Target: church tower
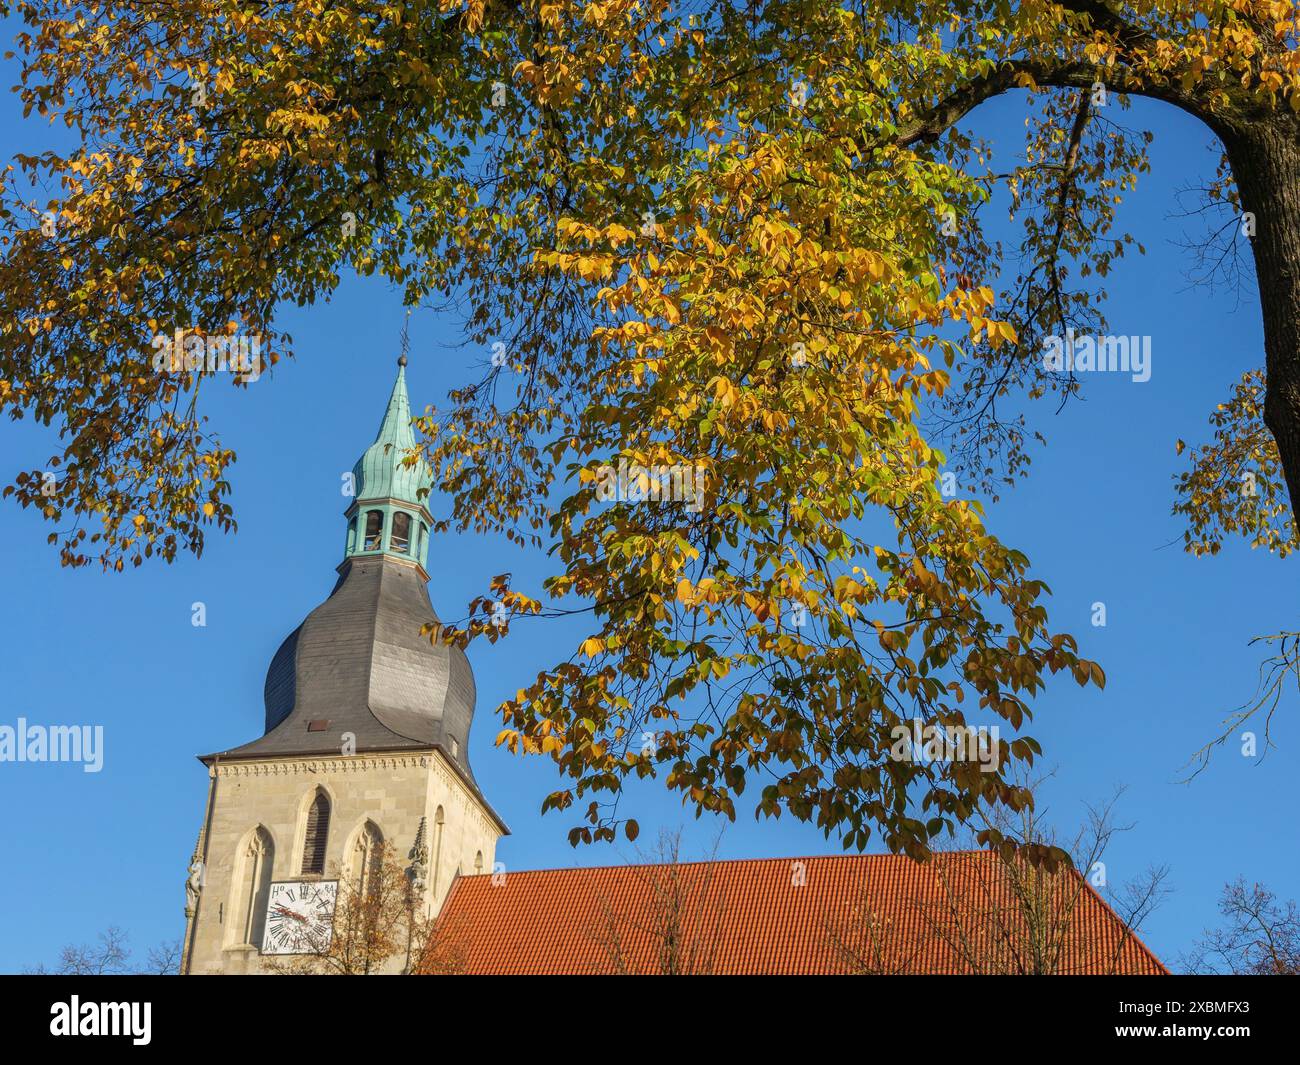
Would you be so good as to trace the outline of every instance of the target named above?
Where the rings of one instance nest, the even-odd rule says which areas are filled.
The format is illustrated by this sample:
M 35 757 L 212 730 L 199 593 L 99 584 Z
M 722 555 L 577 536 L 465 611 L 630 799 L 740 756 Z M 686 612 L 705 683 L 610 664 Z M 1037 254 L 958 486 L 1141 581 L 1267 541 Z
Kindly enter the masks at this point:
M 210 789 L 188 883 L 182 973 L 258 973 L 269 955 L 303 953 L 284 927 L 286 915 L 298 922 L 326 921 L 343 885 L 361 882 L 379 845 L 386 844 L 408 869 L 415 905 L 435 915 L 458 874 L 492 872 L 496 841 L 509 831 L 479 791 L 469 763 L 468 740 L 475 704 L 475 680 L 464 652 L 420 636 L 421 626 L 438 621 L 426 589 L 431 516 L 427 506 L 432 477 L 428 465 L 403 461 L 415 445 L 403 358 L 378 434 L 353 469 L 354 500 L 346 512 L 346 545 L 334 590 L 284 641 L 270 663 L 265 684 L 265 734 L 247 744 L 199 759 L 208 767 Z

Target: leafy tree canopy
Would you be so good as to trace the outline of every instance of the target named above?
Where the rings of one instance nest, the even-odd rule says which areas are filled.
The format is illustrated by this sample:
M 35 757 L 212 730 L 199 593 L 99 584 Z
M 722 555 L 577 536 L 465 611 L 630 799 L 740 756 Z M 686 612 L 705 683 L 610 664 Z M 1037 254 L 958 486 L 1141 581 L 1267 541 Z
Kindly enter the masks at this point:
M 579 813 L 574 841 L 612 837 L 624 780 L 654 775 L 696 809 L 733 816 L 747 788 L 758 815 L 792 814 L 861 849 L 873 833 L 915 857 L 985 803 L 1019 808 L 1032 800 L 1007 774 L 1039 751 L 1031 736 L 999 741 L 999 764 L 891 758 L 897 726 L 914 718 L 950 728 L 996 722 L 1018 733 L 1051 673 L 1104 683 L 1070 636 L 1052 631 L 1028 560 L 988 531 L 978 504 L 943 493 L 942 473 L 956 470 L 965 489 L 995 490 L 1024 471 L 1031 430 L 1019 401 L 1077 390 L 1078 380 L 1037 357 L 1044 336 L 1102 329 L 1099 284 L 1132 240 L 1112 230 L 1116 202 L 1145 168 L 1147 135 L 1114 121 L 1134 93 L 1194 112 L 1222 137 L 1228 157 L 1220 195 L 1233 205 L 1277 193 L 1266 177 L 1293 148 L 1300 95 L 1296 5 L 1283 1 L 955 0 L 544 3 L 531 0 L 16 1 L 23 107 L 69 128 L 76 147 L 14 158 L 0 197 L 0 410 L 59 427 L 63 451 L 4 491 L 70 531 L 52 534 L 67 565 L 123 566 L 202 549 L 206 528 L 234 526 L 225 473 L 234 456 L 203 421 L 198 395 L 216 383 L 201 365 L 153 367 L 152 337 L 258 335 L 272 361 L 293 353 L 276 308 L 327 298 L 348 272 L 386 277 L 412 306 L 454 296 L 473 342 L 502 353 L 483 377 L 453 394 L 451 411 L 419 421 L 454 525 L 550 548 L 557 566 L 545 589 L 517 590 L 502 576 L 448 641 L 505 634 L 499 614 L 543 613 L 545 596 L 591 615 L 590 636 L 503 706 L 502 744 L 552 757 L 566 782 L 545 804 Z M 1225 531 L 1286 551 L 1295 532 L 1282 481 L 1300 486 L 1300 370 L 1289 394 L 1288 333 L 1264 295 L 1269 367 L 1250 373 L 1181 485 L 1190 547 L 1213 552 Z M 1013 91 L 1029 114 L 1025 160 L 1006 170 L 958 122 L 983 100 Z M 1010 191 L 1024 246 L 1003 292 L 994 292 L 1004 249 L 984 232 L 979 211 L 999 185 Z M 1286 211 L 1260 212 L 1256 248 L 1286 256 Z M 1266 492 L 1252 504 L 1214 486 L 1252 462 Z M 672 498 L 637 498 L 653 486 L 640 468 L 674 470 Z M 622 462 L 634 472 L 611 500 L 608 473 Z M 1252 186 L 1241 178 L 1244 158 L 1263 159 Z

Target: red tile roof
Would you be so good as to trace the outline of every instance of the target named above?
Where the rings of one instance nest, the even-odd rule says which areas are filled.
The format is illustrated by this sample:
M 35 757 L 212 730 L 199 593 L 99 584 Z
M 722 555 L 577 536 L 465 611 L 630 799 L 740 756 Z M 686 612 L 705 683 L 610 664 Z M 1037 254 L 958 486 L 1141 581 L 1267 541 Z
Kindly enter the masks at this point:
M 770 859 L 548 870 L 458 878 L 442 911 L 424 970 L 478 974 L 718 973 L 727 974 L 1052 972 L 1075 974 L 1163 974 L 1168 971 L 1073 869 L 1054 875 L 1017 872 L 986 852 L 943 853 L 923 866 L 904 856 L 876 855 Z M 1024 914 L 1034 908 L 1048 915 L 1034 936 Z M 1032 891 L 1038 904 L 1016 903 Z

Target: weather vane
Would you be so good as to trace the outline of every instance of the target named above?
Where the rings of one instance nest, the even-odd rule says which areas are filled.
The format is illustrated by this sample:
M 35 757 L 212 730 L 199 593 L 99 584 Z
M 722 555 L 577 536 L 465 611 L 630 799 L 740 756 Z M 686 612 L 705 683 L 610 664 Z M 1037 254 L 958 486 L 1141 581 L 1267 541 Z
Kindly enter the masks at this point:
M 409 341 L 409 327 L 410 311 L 408 308 L 404 322 L 401 337 L 401 352 L 398 359 L 398 363 L 399 367 L 404 367 L 408 364 Z

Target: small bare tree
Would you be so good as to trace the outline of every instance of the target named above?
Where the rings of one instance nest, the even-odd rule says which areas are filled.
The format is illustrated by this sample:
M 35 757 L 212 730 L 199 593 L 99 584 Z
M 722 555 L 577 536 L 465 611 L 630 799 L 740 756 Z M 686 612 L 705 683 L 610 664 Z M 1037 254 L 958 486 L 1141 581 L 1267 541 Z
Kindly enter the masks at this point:
M 681 830 L 662 830 L 649 854 L 638 852 L 641 862 L 630 867 L 640 887 L 629 902 L 620 906 L 603 894 L 599 899 L 599 925 L 594 937 L 605 953 L 612 974 L 707 975 L 715 973 L 725 900 L 720 897 L 716 878 L 718 838 L 704 859 L 683 863 L 681 855 Z
M 1124 790 L 1119 787 L 1105 803 L 1086 806 L 1086 816 L 1071 838 L 1062 843 L 1041 801 L 1015 812 L 1000 806 L 986 811 L 986 829 L 996 829 L 999 838 L 1015 840 L 1015 853 L 999 853 L 996 862 L 977 872 L 969 859 L 940 862 L 938 875 L 945 894 L 935 926 L 943 931 L 960 958 L 973 972 L 1054 975 L 1072 972 L 1069 947 L 1079 907 L 1092 886 L 1101 889 L 1124 929 L 1103 956 L 1090 956 L 1090 972 L 1115 972 L 1129 946 L 1150 914 L 1167 894 L 1168 866 L 1154 865 L 1111 891 L 1104 858 L 1115 836 L 1134 827 L 1117 823 L 1114 812 Z M 1024 780 L 1024 785 L 1039 799 L 1046 776 Z
M 843 921 L 829 920 L 826 925 L 827 937 L 834 955 L 846 972 L 859 975 L 907 975 L 918 972 L 918 962 L 926 944 L 927 934 L 917 935 L 915 929 L 891 915 L 879 913 L 871 899 L 865 898 Z
M 1226 921 L 1225 927 L 1206 931 L 1191 953 L 1182 959 L 1183 967 L 1191 973 L 1247 975 L 1300 975 L 1300 912 L 1295 901 L 1280 902 L 1275 894 L 1259 882 L 1247 887 L 1245 879 L 1240 878 L 1224 887 L 1218 908 Z
M 1108 890 L 1103 858 L 1114 836 L 1134 826 L 1116 824 L 1115 807 L 1123 792 L 1120 788 L 1105 804 L 1088 806 L 1085 821 L 1063 847 L 1040 803 L 1014 812 L 1004 807 L 983 811 L 983 829 L 947 848 L 935 847 L 931 861 L 937 892 L 905 904 L 911 919 L 901 921 L 879 909 L 877 901 L 866 897 L 849 920 L 827 929 L 833 948 L 850 971 L 863 974 L 908 973 L 933 964 L 947 964 L 973 974 L 1059 975 L 1075 971 L 1079 907 L 1090 891 L 1089 881 L 1107 892 L 1107 901 L 1122 923 L 1122 930 L 1099 956 L 1094 943 L 1088 953 L 1088 970 L 1100 973 L 1116 972 L 1142 924 L 1166 895 L 1167 866 L 1152 866 L 1114 891 Z M 1022 779 L 1021 784 L 1037 796 L 1045 777 Z M 983 851 L 980 840 L 1011 841 L 1013 846 Z
M 95 944 L 70 944 L 63 947 L 57 964 L 51 968 L 41 965 L 25 970 L 27 975 L 65 975 L 82 976 L 105 975 L 176 975 L 179 969 L 180 949 L 179 940 L 162 943 L 148 951 L 146 963 L 140 969 L 131 966 L 131 949 L 128 944 L 129 935 L 118 926 L 112 926 L 100 933 Z
M 149 949 L 147 956 L 147 963 L 145 969 L 141 971 L 147 975 L 179 975 L 181 961 L 182 943 L 180 939 L 162 943 Z
M 428 923 L 422 947 L 412 970 L 417 975 L 460 975 L 466 973 L 469 941 L 466 928 L 462 921 L 445 918 Z
M 341 877 L 331 927 L 319 933 L 305 933 L 306 950 L 298 954 L 275 958 L 267 962 L 267 970 L 276 974 L 366 975 L 415 972 L 427 949 L 433 922 L 419 911 L 408 870 L 399 863 L 391 847 L 384 842 L 367 868 L 350 877 Z

